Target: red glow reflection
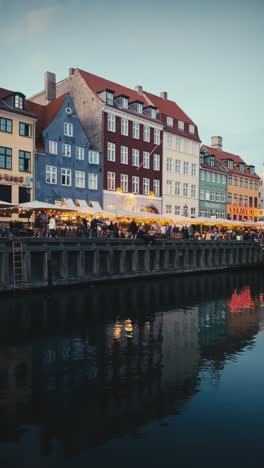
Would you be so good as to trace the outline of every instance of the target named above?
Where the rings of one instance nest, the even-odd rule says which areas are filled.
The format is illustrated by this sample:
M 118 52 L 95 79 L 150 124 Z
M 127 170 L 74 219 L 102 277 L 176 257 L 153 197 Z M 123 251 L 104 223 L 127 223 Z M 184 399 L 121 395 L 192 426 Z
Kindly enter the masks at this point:
M 249 287 L 246 287 L 243 291 L 239 292 L 239 293 L 235 290 L 232 295 L 229 305 L 230 312 L 234 313 L 239 312 L 243 309 L 249 309 L 253 307 L 254 305 L 254 301 L 253 301 Z

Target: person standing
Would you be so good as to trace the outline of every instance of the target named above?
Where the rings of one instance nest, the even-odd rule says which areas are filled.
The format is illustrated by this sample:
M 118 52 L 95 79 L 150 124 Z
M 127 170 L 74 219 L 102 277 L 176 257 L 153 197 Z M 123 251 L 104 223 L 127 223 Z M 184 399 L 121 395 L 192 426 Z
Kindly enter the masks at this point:
M 56 233 L 56 222 L 54 216 L 51 216 L 49 220 L 49 226 L 48 224 L 49 233 L 49 237 L 52 236 L 50 237 L 55 237 Z

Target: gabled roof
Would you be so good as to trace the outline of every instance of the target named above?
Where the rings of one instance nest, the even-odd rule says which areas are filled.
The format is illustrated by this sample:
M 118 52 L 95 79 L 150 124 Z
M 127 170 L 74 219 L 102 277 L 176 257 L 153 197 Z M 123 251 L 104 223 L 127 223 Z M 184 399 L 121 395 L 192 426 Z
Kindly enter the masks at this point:
M 253 165 L 248 164 L 238 155 L 237 155 L 210 147 L 206 145 L 202 145 L 209 153 L 213 155 L 220 161 L 231 160 L 235 163 L 242 164 L 246 166 L 255 166 Z M 234 168 L 232 169 L 228 168 L 228 172 L 234 174 L 238 174 L 236 175 L 251 177 L 256 179 L 260 179 L 258 175 L 256 174 L 252 174 L 245 172 L 240 171 L 239 168 Z
M 148 98 L 149 102 L 149 105 L 153 105 L 158 108 L 160 112 L 166 116 L 174 118 L 175 120 L 179 120 L 192 125 L 196 125 L 194 123 L 180 107 L 174 101 L 166 100 L 160 97 L 150 93 L 144 91 L 144 95 Z
M 9 112 L 23 115 L 34 118 L 37 118 L 38 114 L 40 111 L 41 106 L 30 101 L 26 99 L 24 101 L 24 109 L 21 109 L 15 108 L 9 105 L 6 101 L 8 97 L 17 93 L 22 94 L 21 92 L 8 90 L 3 88 L 0 88 L 0 108 Z

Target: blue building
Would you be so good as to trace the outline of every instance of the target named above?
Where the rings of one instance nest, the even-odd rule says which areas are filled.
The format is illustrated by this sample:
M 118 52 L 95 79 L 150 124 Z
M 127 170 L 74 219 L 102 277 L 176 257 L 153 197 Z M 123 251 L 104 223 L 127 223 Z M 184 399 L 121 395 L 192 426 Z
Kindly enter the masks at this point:
M 51 203 L 58 201 L 68 200 L 68 205 L 73 204 L 77 201 L 81 201 L 81 205 L 86 205 L 82 202 L 98 202 L 102 207 L 102 155 L 90 147 L 88 139 L 81 125 L 72 100 L 70 96 L 67 94 L 55 100 L 45 107 L 39 106 L 39 115 L 37 133 L 37 147 L 35 171 L 35 199 L 46 202 Z

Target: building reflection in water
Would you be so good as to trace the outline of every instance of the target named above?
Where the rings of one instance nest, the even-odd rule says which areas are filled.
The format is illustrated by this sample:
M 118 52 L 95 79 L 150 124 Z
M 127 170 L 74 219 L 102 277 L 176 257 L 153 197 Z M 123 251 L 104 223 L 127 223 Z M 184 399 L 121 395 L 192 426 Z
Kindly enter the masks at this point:
M 77 453 L 83 448 L 95 446 L 114 437 L 137 431 L 143 424 L 180 412 L 187 401 L 198 391 L 202 371 L 207 368 L 213 375 L 223 368 L 227 359 L 232 359 L 247 346 L 252 344 L 262 322 L 262 293 L 263 275 L 252 273 L 220 274 L 123 284 L 84 289 L 79 289 L 20 298 L 2 298 L 0 304 L 0 404 L 1 418 L 0 443 L 6 440 L 15 441 L 19 439 L 21 427 L 33 425 L 40 426 L 41 450 L 44 455 L 51 450 L 50 440 L 62 441 L 66 455 Z

